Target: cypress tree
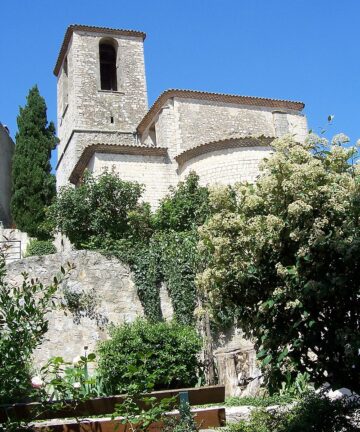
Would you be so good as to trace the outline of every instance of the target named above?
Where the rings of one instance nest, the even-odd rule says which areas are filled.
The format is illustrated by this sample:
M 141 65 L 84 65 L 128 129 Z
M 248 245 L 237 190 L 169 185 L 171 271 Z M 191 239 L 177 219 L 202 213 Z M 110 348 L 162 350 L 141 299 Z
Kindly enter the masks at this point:
M 56 194 L 55 177 L 51 172 L 51 167 L 50 163 L 51 151 L 56 145 L 55 127 L 52 121 L 48 124 L 46 111 L 47 107 L 44 99 L 40 94 L 38 89 L 35 85 L 29 92 L 25 108 L 20 107 L 20 111 L 17 118 L 18 130 L 16 137 L 16 143 L 12 166 L 12 190 L 11 209 L 13 219 L 18 229 L 26 232 L 31 236 L 39 238 L 46 238 L 47 234 L 42 227 L 45 217 L 45 207 L 51 203 Z

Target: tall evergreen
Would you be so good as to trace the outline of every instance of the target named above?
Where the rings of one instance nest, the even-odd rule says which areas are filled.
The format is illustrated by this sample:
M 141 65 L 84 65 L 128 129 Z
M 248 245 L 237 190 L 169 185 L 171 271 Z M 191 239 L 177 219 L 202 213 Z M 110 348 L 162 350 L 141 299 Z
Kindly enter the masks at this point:
M 46 111 L 47 107 L 44 99 L 40 94 L 38 89 L 35 85 L 29 92 L 27 99 L 27 103 L 24 108 L 20 108 L 20 112 L 17 118 L 18 130 L 16 137 L 16 143 L 12 166 L 12 193 L 11 206 L 12 216 L 17 228 L 34 237 L 43 238 L 47 236 L 41 226 L 45 218 L 45 207 L 51 203 L 56 193 L 55 178 L 51 171 L 50 159 L 52 150 L 56 146 L 55 126 L 52 122 L 48 124 Z

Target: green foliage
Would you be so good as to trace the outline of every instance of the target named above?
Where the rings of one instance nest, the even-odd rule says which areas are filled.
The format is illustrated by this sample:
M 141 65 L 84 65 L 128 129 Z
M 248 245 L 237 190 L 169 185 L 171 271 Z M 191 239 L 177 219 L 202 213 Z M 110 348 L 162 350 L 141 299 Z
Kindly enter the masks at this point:
M 295 400 L 294 396 L 285 394 L 275 394 L 275 395 L 259 397 L 254 397 L 250 396 L 246 397 L 230 397 L 226 399 L 224 405 L 229 407 L 238 406 L 247 406 L 262 407 L 266 407 L 276 405 L 282 405 L 291 403 Z
M 99 328 L 103 329 L 108 322 L 108 318 L 101 313 L 97 311 L 97 292 L 94 288 L 88 292 L 81 290 L 71 290 L 68 286 L 64 286 L 63 290 L 64 300 L 63 305 L 72 313 L 73 317 L 73 322 L 78 325 L 81 321 L 81 319 L 86 317 L 94 320 Z
M 106 387 L 114 394 L 128 391 L 131 386 L 146 388 L 148 382 L 153 383 L 154 389 L 176 388 L 193 386 L 197 383 L 201 365 L 198 359 L 198 354 L 202 346 L 201 339 L 193 328 L 173 322 L 166 322 L 150 323 L 143 319 L 139 319 L 133 323 L 126 323 L 120 326 L 110 329 L 111 339 L 100 343 L 98 350 L 99 356 L 98 371 Z
M 130 224 L 131 219 L 134 225 L 136 220 L 141 225 L 135 215 L 137 211 L 142 215 L 148 212 L 138 202 L 144 189 L 140 184 L 121 180 L 118 176 L 108 172 L 105 172 L 96 178 L 89 174 L 85 175 L 81 184 L 76 188 L 69 186 L 62 188 L 54 204 L 49 211 L 49 218 L 57 228 L 68 237 L 77 248 L 98 248 L 109 239 L 113 241 L 131 237 Z
M 154 222 L 156 227 L 159 231 L 170 230 L 181 232 L 192 230 L 194 227 L 202 225 L 204 223 L 209 212 L 209 193 L 207 188 L 199 186 L 199 177 L 195 172 L 191 172 L 188 176 L 185 181 L 179 183 L 176 188 L 170 188 L 170 193 L 162 200 L 158 209 L 154 217 Z
M 25 255 L 26 257 L 33 256 L 40 256 L 44 255 L 53 254 L 57 252 L 56 248 L 52 241 L 50 240 L 40 240 L 34 239 L 29 242 L 29 243 L 27 247 Z
M 345 387 L 360 391 L 360 299 L 358 269 L 360 250 L 360 165 L 351 163 L 357 149 L 341 146 L 344 136 L 335 136 L 332 144 L 311 135 L 306 143 L 298 144 L 289 136 L 273 142 L 274 152 L 271 158 L 264 162 L 262 175 L 254 185 L 242 184 L 212 191 L 211 198 L 214 214 L 201 230 L 201 250 L 208 258 L 208 266 L 198 278 L 198 286 L 206 293 L 215 320 L 228 317 L 236 320 L 247 336 L 255 338 L 259 358 L 272 389 L 279 389 L 290 373 L 293 380 L 299 372 L 308 373 L 315 384 L 320 385 L 327 380 L 334 388 Z
M 138 293 L 147 318 L 153 321 L 162 320 L 162 315 L 159 296 L 161 283 L 165 281 L 174 308 L 176 319 L 183 324 L 193 324 L 196 296 L 195 277 L 198 265 L 197 240 L 197 227 L 206 220 L 209 210 L 208 189 L 200 186 L 198 175 L 192 173 L 165 197 L 156 212 L 152 215 L 149 204 L 138 204 L 144 187 L 136 183 L 122 181 L 114 173 L 105 173 L 96 179 L 90 175 L 86 175 L 82 184 L 76 189 L 69 187 L 62 190 L 56 202 L 49 211 L 49 218 L 60 231 L 67 235 L 75 247 L 99 250 L 106 255 L 112 255 L 129 264 L 133 273 Z
M 204 222 L 209 212 L 208 189 L 200 186 L 198 176 L 194 173 L 190 173 L 186 180 L 171 190 L 167 197 L 162 200 L 158 209 L 152 216 L 150 213 L 137 211 L 131 213 L 129 222 L 131 235 L 127 240 L 102 242 L 102 248 L 121 259 L 129 263 L 133 272 L 139 296 L 148 319 L 155 321 L 162 319 L 159 294 L 161 282 L 165 282 L 172 302 L 176 319 L 182 324 L 193 324 L 197 296 L 195 282 L 195 277 L 198 267 L 199 256 L 197 250 L 198 237 L 197 232 L 198 225 Z
M 194 323 L 194 311 L 196 304 L 197 296 L 195 284 L 195 279 L 198 259 L 197 246 L 198 237 L 196 231 L 185 231 L 181 232 L 171 231 L 163 233 L 158 237 L 161 254 L 160 268 L 171 299 L 175 318 L 178 322 L 189 325 Z
M 144 309 L 145 315 L 148 319 L 154 322 L 162 319 L 162 314 L 160 300 L 160 287 L 161 283 L 160 262 L 160 250 L 158 241 L 156 237 L 152 237 L 148 243 L 140 243 L 133 245 L 131 257 L 127 256 L 127 259 L 131 266 L 133 273 L 138 295 Z
M 192 171 L 184 182 L 180 182 L 176 188 L 172 188 L 167 196 L 160 202 L 160 206 L 154 215 L 155 238 L 159 249 L 159 260 L 158 264 L 161 280 L 165 282 L 173 305 L 176 320 L 184 324 L 194 324 L 194 310 L 196 305 L 197 295 L 195 279 L 199 263 L 199 258 L 197 247 L 198 236 L 197 229 L 206 219 L 209 213 L 209 193 L 207 188 L 199 185 L 199 176 Z
M 29 280 L 25 274 L 21 285 L 13 286 L 5 281 L 6 271 L 4 257 L 0 255 L 0 383 L 0 404 L 18 402 L 22 401 L 31 395 L 30 367 L 31 355 L 41 342 L 48 328 L 48 322 L 45 315 L 54 307 L 54 298 L 58 285 L 57 279 L 52 285 L 46 287 L 36 280 Z
M 359 419 L 356 411 L 360 405 L 358 401 L 352 402 L 345 399 L 332 401 L 326 397 L 312 393 L 308 393 L 302 400 L 287 409 L 277 410 L 256 409 L 251 413 L 250 422 L 242 421 L 227 428 L 228 432 L 354 432 L 359 430 Z
M 194 419 L 194 417 L 191 411 L 190 405 L 187 403 L 181 403 L 179 407 L 179 418 L 173 416 L 165 418 L 163 432 L 195 432 L 199 430 Z
M 42 400 L 47 409 L 57 410 L 67 407 L 75 408 L 78 403 L 96 397 L 107 396 L 100 378 L 95 374 L 89 374 L 88 365 L 94 362 L 96 358 L 95 353 L 84 354 L 72 363 L 64 361 L 63 357 L 52 357 L 41 369 L 41 379 L 42 383 L 38 390 L 38 399 Z M 57 402 L 49 407 L 48 402 L 49 400 Z
M 12 191 L 11 208 L 12 216 L 18 229 L 27 232 L 31 237 L 48 238 L 48 233 L 41 228 L 45 218 L 45 207 L 50 205 L 55 195 L 55 177 L 51 174 L 50 155 L 56 144 L 55 128 L 52 122 L 48 125 L 46 112 L 47 108 L 44 100 L 40 95 L 36 85 L 28 93 L 26 106 L 20 109 L 20 113 L 17 119 L 18 127 L 15 150 L 12 163 Z
M 290 372 L 286 372 L 286 381 L 281 383 L 281 387 L 279 391 L 279 396 L 286 396 L 295 398 L 300 397 L 306 393 L 307 394 L 311 388 L 313 391 L 313 387 L 310 382 L 310 376 L 307 372 L 303 373 L 298 373 L 294 380 L 294 375 Z
M 164 419 L 166 411 L 169 411 L 174 405 L 176 397 L 166 398 L 159 400 L 155 397 L 148 394 L 154 387 L 154 383 L 151 376 L 147 375 L 146 379 L 137 380 L 129 386 L 126 397 L 122 404 L 116 405 L 112 418 L 121 417 L 120 423 L 125 425 L 132 432 L 145 432 L 151 429 L 151 425 Z

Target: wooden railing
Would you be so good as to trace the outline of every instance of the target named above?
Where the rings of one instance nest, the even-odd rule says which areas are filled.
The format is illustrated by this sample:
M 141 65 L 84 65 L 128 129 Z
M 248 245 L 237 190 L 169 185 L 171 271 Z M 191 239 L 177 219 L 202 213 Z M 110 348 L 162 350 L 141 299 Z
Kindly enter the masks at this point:
M 96 398 L 81 402 L 74 407 L 69 406 L 63 409 L 55 411 L 51 409 L 43 411 L 39 414 L 41 405 L 37 403 L 29 403 L 6 405 L 0 406 L 0 423 L 4 423 L 7 418 L 14 418 L 28 420 L 34 419 L 36 416 L 36 421 L 47 420 L 47 422 L 35 423 L 34 430 L 41 432 L 49 431 L 58 432 L 73 432 L 77 431 L 86 432 L 94 431 L 103 432 L 114 432 L 115 424 L 119 425 L 119 420 L 113 419 L 110 416 L 115 410 L 116 405 L 121 404 L 127 396 L 125 395 Z M 176 397 L 175 407 L 179 404 L 180 398 L 187 400 L 190 405 L 222 404 L 225 399 L 225 386 L 210 386 L 205 387 L 157 391 L 149 394 L 149 396 L 156 397 L 159 401 L 165 398 Z M 218 427 L 225 424 L 225 408 L 199 408 L 193 410 L 197 424 L 203 429 Z M 161 431 L 162 423 L 154 423 L 150 429 L 153 432 Z M 119 432 L 125 432 L 126 429 L 120 424 L 116 430 Z M 75 418 L 81 418 L 81 421 L 71 420 Z M 97 415 L 100 418 L 89 418 Z M 168 415 L 179 415 L 175 413 Z M 61 420 L 66 418 L 70 420 Z

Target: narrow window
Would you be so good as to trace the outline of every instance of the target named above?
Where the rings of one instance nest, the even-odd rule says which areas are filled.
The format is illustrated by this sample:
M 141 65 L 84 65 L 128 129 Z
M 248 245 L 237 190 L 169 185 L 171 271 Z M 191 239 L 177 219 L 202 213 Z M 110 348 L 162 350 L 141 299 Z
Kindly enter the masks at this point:
M 67 56 L 64 61 L 63 68 L 63 111 L 65 110 L 68 103 L 68 61 Z
M 101 90 L 112 90 L 117 91 L 117 84 L 116 61 L 116 50 L 112 44 L 106 43 L 100 43 L 99 49 L 100 57 L 100 74 Z

